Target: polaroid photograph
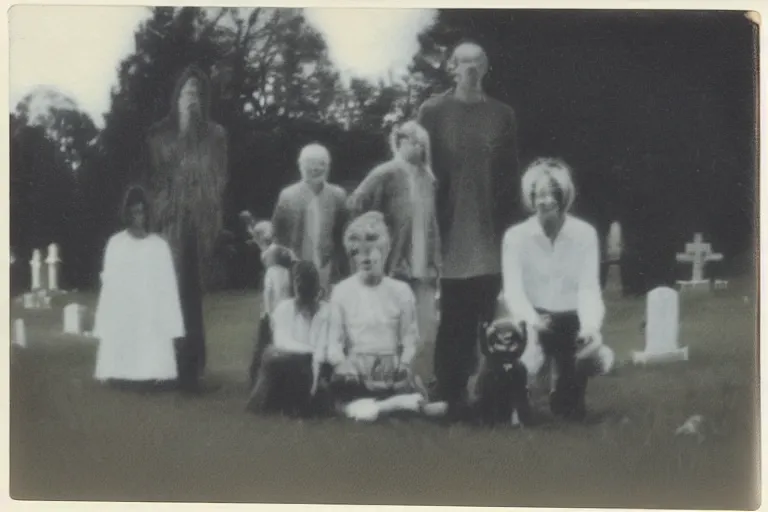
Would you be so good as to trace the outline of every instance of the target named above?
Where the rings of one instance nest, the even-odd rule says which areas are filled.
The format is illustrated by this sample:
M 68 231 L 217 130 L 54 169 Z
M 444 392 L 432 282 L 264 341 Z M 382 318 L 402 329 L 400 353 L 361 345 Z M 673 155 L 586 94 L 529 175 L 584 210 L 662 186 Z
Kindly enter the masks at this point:
M 744 8 L 642 9 L 531 8 L 408 4 L 242 5 L 14 5 L 8 10 L 9 100 L 9 495 L 14 502 L 96 502 L 754 510 L 760 506 L 760 354 L 758 349 L 759 67 L 760 14 Z

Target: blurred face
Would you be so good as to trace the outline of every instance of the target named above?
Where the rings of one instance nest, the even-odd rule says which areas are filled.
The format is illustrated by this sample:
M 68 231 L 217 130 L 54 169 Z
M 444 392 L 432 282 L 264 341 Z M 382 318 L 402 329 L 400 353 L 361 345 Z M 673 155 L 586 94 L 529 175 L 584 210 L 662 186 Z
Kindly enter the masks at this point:
M 299 164 L 302 177 L 305 182 L 312 184 L 320 184 L 326 182 L 330 168 L 330 159 L 326 152 L 316 151 L 303 155 Z
M 487 61 L 484 50 L 477 45 L 468 43 L 459 46 L 455 51 L 453 55 L 454 67 L 453 71 L 455 80 L 458 86 L 473 88 L 479 87 L 487 70 Z
M 273 234 L 271 228 L 265 228 L 264 230 L 256 234 L 255 238 L 257 243 L 262 250 L 264 250 L 272 244 L 273 240 Z
M 560 219 L 563 214 L 559 200 L 559 192 L 552 179 L 541 179 L 536 185 L 534 192 L 534 205 L 536 210 L 536 214 L 542 223 L 549 223 Z
M 378 236 L 369 234 L 366 238 L 366 241 L 360 244 L 358 249 L 353 254 L 353 259 L 357 269 L 365 281 L 381 278 L 384 274 L 384 269 L 386 256 L 378 241 Z
M 199 81 L 195 78 L 190 78 L 185 82 L 180 91 L 178 108 L 180 112 L 187 114 L 193 113 L 198 113 L 201 111 L 200 90 L 200 86 Z
M 403 160 L 413 163 L 419 163 L 423 161 L 424 149 L 423 145 L 422 145 L 412 137 L 405 137 L 400 140 L 398 148 L 398 153 Z
M 132 205 L 129 209 L 131 222 L 130 227 L 134 230 L 142 233 L 145 229 L 146 223 L 146 214 L 145 207 L 143 203 L 137 203 Z

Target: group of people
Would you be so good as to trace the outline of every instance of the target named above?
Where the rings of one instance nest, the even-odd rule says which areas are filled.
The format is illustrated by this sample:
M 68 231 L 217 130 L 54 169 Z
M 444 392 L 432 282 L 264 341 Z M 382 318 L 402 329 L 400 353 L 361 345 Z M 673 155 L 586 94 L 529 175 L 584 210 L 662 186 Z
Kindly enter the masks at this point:
M 328 149 L 317 143 L 303 147 L 297 160 L 302 179 L 281 192 L 271 220 L 257 222 L 247 213 L 243 215 L 264 262 L 264 301 L 250 373 L 249 411 L 305 415 L 332 412 L 367 421 L 396 410 L 458 419 L 472 413 L 475 379 L 480 364 L 479 331 L 504 323 L 525 347 L 509 366 L 518 374 L 514 422 L 531 422 L 526 383 L 549 363 L 552 370 L 551 409 L 557 417 L 584 419 L 587 380 L 601 370 L 605 353 L 600 333 L 605 312 L 599 278 L 600 254 L 596 229 L 569 213 L 576 192 L 570 167 L 560 159 L 538 158 L 521 172 L 518 161 L 517 124 L 513 108 L 485 94 L 482 84 L 489 62 L 483 48 L 471 41 L 456 45 L 449 61 L 456 87 L 423 103 L 416 118 L 394 128 L 390 141 L 393 158 L 371 170 L 351 195 L 328 181 L 332 161 Z M 179 81 L 172 114 L 151 131 L 149 193 L 133 187 L 125 197 L 126 229 L 110 239 L 107 247 L 95 333 L 101 340 L 95 373 L 98 379 L 177 380 L 184 391 L 200 392 L 205 356 L 199 262 L 214 243 L 220 215 L 227 142 L 222 128 L 207 119 L 207 82 L 199 73 L 188 72 Z M 426 386 L 411 366 L 422 348 L 434 345 L 433 381 Z M 199 200 L 208 205 L 202 218 L 188 205 Z

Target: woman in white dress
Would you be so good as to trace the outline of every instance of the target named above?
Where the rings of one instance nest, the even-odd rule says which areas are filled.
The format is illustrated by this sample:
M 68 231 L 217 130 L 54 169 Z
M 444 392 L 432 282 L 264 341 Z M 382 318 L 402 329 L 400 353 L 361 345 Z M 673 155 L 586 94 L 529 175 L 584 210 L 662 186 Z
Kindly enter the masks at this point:
M 94 378 L 100 381 L 119 381 L 137 383 L 171 382 L 177 379 L 177 366 L 174 348 L 174 339 L 185 336 L 176 277 L 170 247 L 164 239 L 148 231 L 150 210 L 146 192 L 139 187 L 132 187 L 127 192 L 124 200 L 122 214 L 125 229 L 112 236 L 107 243 L 101 277 L 102 285 L 95 317 L 94 334 L 99 340 Z

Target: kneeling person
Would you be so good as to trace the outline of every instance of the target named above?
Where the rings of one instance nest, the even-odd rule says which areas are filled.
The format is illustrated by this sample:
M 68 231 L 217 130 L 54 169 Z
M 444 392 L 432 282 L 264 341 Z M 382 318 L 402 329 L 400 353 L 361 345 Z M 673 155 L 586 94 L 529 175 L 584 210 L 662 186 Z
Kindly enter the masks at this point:
M 554 364 L 555 382 L 550 397 L 550 408 L 555 415 L 568 419 L 582 420 L 586 414 L 585 396 L 588 379 L 604 371 L 604 354 L 611 351 L 602 345 L 601 330 L 605 312 L 599 279 L 599 249 L 597 232 L 591 225 L 569 213 L 575 193 L 569 165 L 557 159 L 543 158 L 532 163 L 522 178 L 523 201 L 532 214 L 529 219 L 510 228 L 505 235 L 502 254 L 505 304 L 514 320 L 526 323 L 529 329 L 529 346 L 522 360 L 548 359 Z M 530 373 L 537 372 L 528 362 Z M 543 357 L 528 357 L 537 352 Z
M 438 415 L 443 412 L 445 404 L 427 404 L 424 390 L 419 378 L 412 373 L 411 366 L 419 341 L 414 293 L 407 284 L 384 275 L 384 269 L 390 246 L 389 234 L 382 213 L 368 212 L 355 219 L 347 228 L 344 239 L 345 248 L 356 264 L 357 272 L 337 285 L 332 292 L 331 301 L 335 316 L 341 324 L 341 337 L 336 341 L 344 348 L 330 351 L 337 354 L 343 351 L 346 359 L 335 366 L 331 382 L 331 390 L 337 401 L 339 410 L 346 416 L 360 420 L 373 420 L 383 413 L 401 410 Z

